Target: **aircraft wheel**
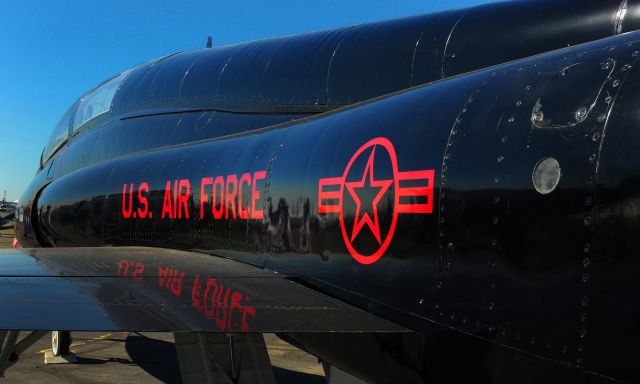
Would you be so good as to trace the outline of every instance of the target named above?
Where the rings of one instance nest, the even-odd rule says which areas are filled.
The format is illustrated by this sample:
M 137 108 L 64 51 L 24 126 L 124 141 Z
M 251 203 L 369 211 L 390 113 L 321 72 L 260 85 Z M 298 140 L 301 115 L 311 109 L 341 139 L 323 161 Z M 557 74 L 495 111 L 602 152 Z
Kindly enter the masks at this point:
M 61 356 L 69 354 L 71 341 L 71 336 L 69 331 L 52 331 L 51 337 L 51 341 L 52 351 L 55 356 Z

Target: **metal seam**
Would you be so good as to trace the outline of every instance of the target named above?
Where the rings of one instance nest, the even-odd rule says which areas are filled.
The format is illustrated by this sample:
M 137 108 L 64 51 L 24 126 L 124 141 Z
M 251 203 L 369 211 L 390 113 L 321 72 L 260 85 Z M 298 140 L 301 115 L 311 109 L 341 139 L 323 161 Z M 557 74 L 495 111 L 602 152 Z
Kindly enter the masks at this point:
M 614 28 L 614 35 L 618 35 L 618 34 L 622 33 L 622 30 L 624 19 L 626 15 L 628 7 L 628 0 L 622 0 L 617 13 Z
M 469 11 L 465 11 L 467 12 L 463 13 L 453 26 L 451 29 L 447 38 L 443 52 L 441 64 L 441 78 L 445 78 L 445 61 L 448 47 L 452 36 L 456 28 L 462 19 L 466 16 Z

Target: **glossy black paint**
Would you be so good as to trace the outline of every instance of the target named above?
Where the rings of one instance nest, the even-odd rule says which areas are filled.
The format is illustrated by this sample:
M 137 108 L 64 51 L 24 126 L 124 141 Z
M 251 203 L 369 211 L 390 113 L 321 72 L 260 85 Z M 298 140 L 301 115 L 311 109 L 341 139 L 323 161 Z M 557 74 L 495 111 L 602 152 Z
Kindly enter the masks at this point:
M 414 348 L 426 354 L 414 364 L 426 364 L 431 353 L 450 356 L 470 345 L 460 363 L 470 370 L 454 378 L 455 368 L 411 367 L 417 381 L 452 382 L 481 371 L 485 382 L 515 381 L 520 375 L 499 374 L 502 364 L 518 370 L 583 382 L 640 380 L 633 361 L 639 319 L 636 248 L 638 156 L 634 153 L 638 115 L 638 32 L 622 35 L 486 69 L 480 68 L 635 29 L 639 12 L 634 2 L 597 1 L 537 2 L 526 1 L 495 4 L 458 11 L 176 55 L 134 69 L 116 95 L 110 118 L 81 130 L 43 167 L 21 201 L 18 235 L 23 244 L 63 247 L 78 246 L 133 245 L 193 249 L 266 267 L 424 334 L 419 341 L 396 335 L 387 347 L 397 364 Z M 399 172 L 435 170 L 432 214 L 400 214 L 390 246 L 377 262 L 363 266 L 352 257 L 341 232 L 340 214 L 318 212 L 319 180 L 345 175 L 349 183 L 366 174 L 365 160 L 358 157 L 349 171 L 347 163 L 364 144 L 378 137 L 389 141 L 395 149 Z M 211 193 L 201 195 L 202 178 L 236 175 L 238 181 L 247 172 L 260 196 L 249 192 L 238 204 L 254 204 L 265 218 L 212 218 Z M 538 161 L 551 157 L 559 162 L 562 174 L 558 188 L 547 195 L 535 191 L 531 176 Z M 172 197 L 175 180 L 189 180 L 189 192 L 181 218 L 161 218 L 167 183 Z M 137 193 L 143 182 L 148 184 L 148 207 L 154 218 L 125 218 L 128 188 Z M 355 356 L 337 356 L 319 340 L 291 336 L 322 357 L 358 372 Z M 382 232 L 391 229 L 398 184 L 394 185 L 378 203 Z M 376 180 L 397 180 L 388 153 L 380 149 L 374 161 Z M 477 71 L 345 108 L 335 108 L 470 70 Z M 356 203 L 342 190 L 345 228 L 355 226 Z M 365 254 L 379 248 L 373 233 L 366 230 L 353 244 Z M 145 210 L 141 200 L 132 195 L 132 213 Z M 372 374 L 380 378 L 388 365 L 373 363 Z
M 272 332 L 283 331 L 306 332 L 407 332 L 405 328 L 285 279 L 273 272 L 252 267 L 242 263 L 193 252 L 141 247 L 121 247 L 117 248 L 73 248 L 57 249 L 49 248 L 2 250 L 3 275 L 0 279 L 0 306 L 3 312 L 2 329 L 22 329 L 49 330 L 68 329 L 92 331 L 137 329 L 157 331 L 238 332 Z

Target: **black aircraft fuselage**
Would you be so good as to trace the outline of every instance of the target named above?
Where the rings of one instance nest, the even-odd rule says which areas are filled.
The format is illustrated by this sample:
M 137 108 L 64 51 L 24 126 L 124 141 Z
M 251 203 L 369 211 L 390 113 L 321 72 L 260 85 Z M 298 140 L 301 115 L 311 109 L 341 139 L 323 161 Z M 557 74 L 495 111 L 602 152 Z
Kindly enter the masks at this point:
M 402 334 L 282 334 L 283 338 L 360 377 L 379 382 L 538 382 L 551 379 L 572 382 L 640 382 L 636 366 L 640 326 L 640 158 L 638 154 L 640 110 L 640 33 L 640 1 L 553 1 L 504 2 L 455 11 L 169 55 L 130 69 L 86 93 L 62 118 L 44 151 L 39 172 L 22 197 L 16 215 L 16 235 L 23 247 L 120 246 L 136 245 L 199 251 L 264 267 L 415 331 Z

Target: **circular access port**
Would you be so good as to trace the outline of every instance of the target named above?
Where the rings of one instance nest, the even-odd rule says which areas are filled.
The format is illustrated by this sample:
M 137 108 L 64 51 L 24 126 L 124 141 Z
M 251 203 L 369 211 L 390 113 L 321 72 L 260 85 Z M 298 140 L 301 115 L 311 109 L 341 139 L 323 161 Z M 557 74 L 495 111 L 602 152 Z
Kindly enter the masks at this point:
M 552 157 L 546 157 L 539 160 L 534 167 L 532 175 L 532 180 L 535 190 L 542 194 L 548 194 L 555 190 L 561 177 L 561 170 L 558 161 Z

